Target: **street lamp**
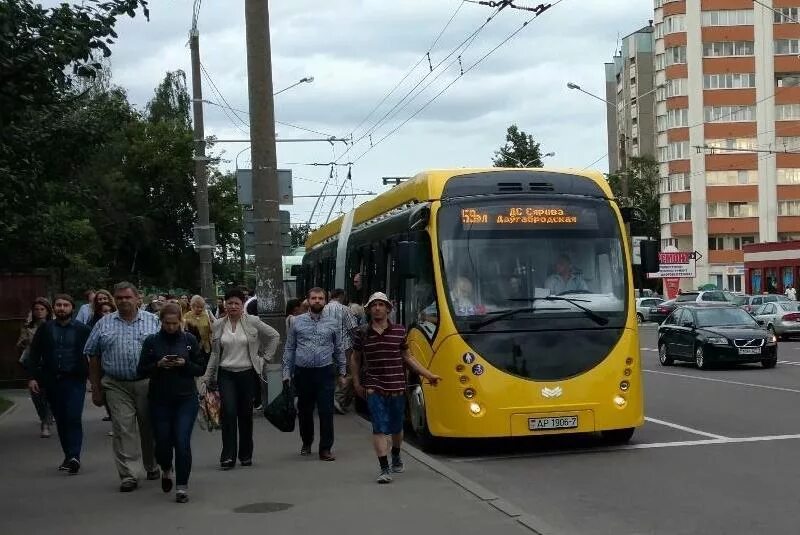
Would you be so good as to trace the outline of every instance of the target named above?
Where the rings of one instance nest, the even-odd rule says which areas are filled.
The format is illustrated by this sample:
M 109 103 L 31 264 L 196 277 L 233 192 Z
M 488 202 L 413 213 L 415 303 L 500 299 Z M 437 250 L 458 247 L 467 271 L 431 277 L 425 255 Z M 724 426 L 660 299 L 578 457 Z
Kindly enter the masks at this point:
M 570 89 L 579 91 L 605 103 L 612 107 L 616 108 L 616 103 L 606 100 L 601 97 L 587 91 L 583 89 L 579 85 L 572 82 L 568 82 L 566 86 Z M 635 101 L 643 97 L 651 94 L 662 88 L 667 87 L 663 84 L 660 84 L 653 89 L 638 96 L 634 96 L 632 100 Z
M 516 158 L 510 156 L 506 156 L 510 159 L 516 162 L 520 165 L 521 168 L 527 168 L 529 164 L 531 164 L 534 160 L 535 159 L 527 160 L 529 161 L 523 163 L 522 161 Z M 555 152 L 550 152 L 540 156 L 543 158 L 551 157 L 555 156 Z
M 277 95 L 286 91 L 303 83 L 311 83 L 315 80 L 313 76 L 308 76 L 303 78 L 291 85 L 274 93 L 273 92 L 273 96 Z

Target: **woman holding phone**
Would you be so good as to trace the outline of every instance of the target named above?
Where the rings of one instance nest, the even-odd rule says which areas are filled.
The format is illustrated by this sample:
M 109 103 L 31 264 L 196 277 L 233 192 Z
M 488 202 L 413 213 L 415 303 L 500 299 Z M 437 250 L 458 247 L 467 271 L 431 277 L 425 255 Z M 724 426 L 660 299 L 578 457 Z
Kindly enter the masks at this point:
M 174 452 L 176 499 L 177 503 L 186 503 L 188 499 L 188 483 L 192 461 L 190 443 L 192 431 L 199 407 L 195 377 L 202 375 L 205 370 L 197 339 L 193 335 L 182 330 L 182 310 L 178 304 L 168 303 L 160 310 L 161 330 L 144 341 L 138 369 L 141 376 L 150 378 L 148 397 L 155 440 L 156 459 L 162 470 L 161 487 L 166 494 L 173 489 L 172 473 Z

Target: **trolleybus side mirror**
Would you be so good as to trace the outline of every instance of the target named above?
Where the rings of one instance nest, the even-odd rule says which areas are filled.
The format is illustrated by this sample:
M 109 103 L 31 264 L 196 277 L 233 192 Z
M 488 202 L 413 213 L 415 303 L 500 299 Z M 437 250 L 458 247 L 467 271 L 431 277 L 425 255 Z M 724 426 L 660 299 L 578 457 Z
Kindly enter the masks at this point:
M 659 242 L 655 240 L 644 240 L 640 242 L 640 253 L 643 273 L 657 273 L 659 270 Z
M 397 269 L 399 277 L 406 279 L 415 277 L 417 271 L 416 267 L 418 263 L 418 243 L 411 241 L 401 241 L 396 243 Z
M 302 265 L 296 264 L 297 265 L 292 265 L 290 269 L 290 275 L 295 277 L 300 276 L 302 275 L 303 271 Z

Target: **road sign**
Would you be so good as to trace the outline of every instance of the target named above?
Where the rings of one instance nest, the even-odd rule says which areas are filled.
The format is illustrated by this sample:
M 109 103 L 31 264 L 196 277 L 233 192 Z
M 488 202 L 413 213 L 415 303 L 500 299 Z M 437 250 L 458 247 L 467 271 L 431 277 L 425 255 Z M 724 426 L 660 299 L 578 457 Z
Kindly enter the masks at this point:
M 251 210 L 244 210 L 243 215 L 245 235 L 245 253 L 251 255 L 255 255 L 255 227 L 253 219 L 255 213 Z M 290 212 L 286 210 L 279 211 L 281 231 L 281 246 L 283 255 L 288 255 L 291 249 L 290 218 Z
M 631 238 L 632 246 L 632 261 L 633 265 L 641 265 L 641 252 L 640 248 L 641 242 L 650 239 L 647 237 L 635 236 Z
M 236 173 L 237 183 L 237 192 L 239 204 L 246 205 L 253 205 L 252 173 L 252 169 L 238 169 Z M 292 171 L 289 169 L 278 169 L 279 197 L 279 205 L 293 205 L 292 175 Z
M 648 278 L 695 278 L 695 271 L 696 257 L 700 254 L 695 252 L 675 251 L 673 252 L 659 252 L 659 272 L 655 273 L 648 273 Z

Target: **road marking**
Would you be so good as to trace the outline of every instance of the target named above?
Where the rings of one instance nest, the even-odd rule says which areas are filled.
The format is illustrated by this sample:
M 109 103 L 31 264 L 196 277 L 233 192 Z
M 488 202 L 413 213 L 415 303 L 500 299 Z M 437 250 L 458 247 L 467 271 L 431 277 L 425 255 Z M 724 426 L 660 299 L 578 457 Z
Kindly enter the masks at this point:
M 640 347 L 641 351 L 645 351 L 658 352 L 658 349 L 654 348 L 641 348 Z
M 780 361 L 777 362 L 780 364 L 791 365 L 800 366 L 800 362 L 780 360 Z
M 787 435 L 777 435 L 731 438 L 725 438 L 667 442 L 632 444 L 608 447 L 586 448 L 562 451 L 550 451 L 538 453 L 530 453 L 511 455 L 452 458 L 447 458 L 449 462 L 458 463 L 496 461 L 543 457 L 572 454 L 595 453 L 603 453 L 621 451 L 678 447 L 685 447 L 711 445 L 719 445 L 792 440 L 800 439 L 800 434 L 791 434 Z
M 692 428 L 658 419 L 649 417 L 645 417 L 645 420 L 654 423 L 665 426 L 684 431 L 690 433 L 714 439 L 727 439 L 728 437 L 702 431 Z
M 680 377 L 684 378 L 729 384 L 743 386 L 795 393 L 800 393 L 800 389 L 796 389 L 790 388 L 756 384 L 720 379 L 696 376 L 692 375 L 643 369 L 643 372 L 663 375 Z

